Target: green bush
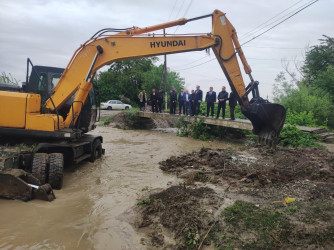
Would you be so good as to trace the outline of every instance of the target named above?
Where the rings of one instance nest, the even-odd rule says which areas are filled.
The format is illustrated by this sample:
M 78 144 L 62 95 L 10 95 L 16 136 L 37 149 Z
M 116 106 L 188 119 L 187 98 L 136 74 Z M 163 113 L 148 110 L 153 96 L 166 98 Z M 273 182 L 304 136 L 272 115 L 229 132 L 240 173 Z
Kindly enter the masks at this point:
M 183 137 L 187 137 L 189 135 L 188 130 L 188 121 L 187 123 L 184 119 L 184 117 L 180 117 L 176 122 L 175 125 L 178 129 L 177 132 L 177 136 Z
M 241 109 L 241 108 L 238 104 L 235 108 L 235 118 L 240 119 L 248 119 L 242 114 Z M 204 102 L 202 102 L 200 106 L 200 111 L 199 115 L 204 116 L 206 116 L 207 106 L 208 105 Z M 226 107 L 225 118 L 230 118 L 230 109 L 228 104 L 227 102 Z M 214 116 L 218 115 L 217 114 L 218 108 L 218 103 L 214 104 Z M 220 118 L 222 115 L 222 109 L 220 112 Z M 211 113 L 208 114 L 211 115 Z
M 133 108 L 133 109 L 126 110 L 124 113 L 125 117 L 124 118 L 124 123 L 126 127 L 131 128 L 140 128 L 140 118 L 138 113 L 138 109 L 137 108 Z
M 316 147 L 321 146 L 315 142 L 318 141 L 318 136 L 314 134 L 304 132 L 298 128 L 294 125 L 289 125 L 284 127 L 283 128 L 279 137 L 279 143 L 284 146 L 301 147 Z
M 190 133 L 192 138 L 196 139 L 205 140 L 203 141 L 212 140 L 213 138 L 213 137 L 210 133 L 211 128 L 203 123 L 203 122 L 204 121 L 200 119 L 199 121 L 191 124 L 190 127 Z
M 300 112 L 298 113 L 289 109 L 288 108 L 285 123 L 288 124 L 292 125 L 307 126 L 316 127 L 316 119 L 315 119 L 312 111 L 307 112 L 307 111 Z M 327 124 L 327 121 L 326 122 Z

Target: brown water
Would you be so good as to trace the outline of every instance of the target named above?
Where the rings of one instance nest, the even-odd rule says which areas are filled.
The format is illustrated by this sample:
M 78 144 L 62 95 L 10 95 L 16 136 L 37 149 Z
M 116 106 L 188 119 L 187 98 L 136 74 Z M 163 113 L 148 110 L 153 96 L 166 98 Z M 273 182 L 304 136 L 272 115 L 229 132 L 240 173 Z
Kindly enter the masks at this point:
M 181 138 L 174 135 L 148 131 L 126 131 L 108 127 L 98 127 L 93 134 L 101 134 L 104 138 L 103 146 L 106 150 L 106 154 L 103 159 L 93 163 L 85 162 L 74 168 L 66 169 L 63 189 L 55 192 L 57 199 L 52 202 L 34 200 L 26 203 L 18 201 L 0 199 L 0 249 L 7 249 L 112 249 L 146 249 L 140 242 L 141 236 L 135 230 L 130 223 L 133 218 L 133 208 L 139 199 L 153 189 L 165 188 L 170 183 L 179 182 L 176 178 L 165 174 L 159 169 L 158 162 L 164 160 L 173 155 L 178 155 L 205 147 L 218 148 L 228 148 L 237 146 L 221 142 L 205 142 L 188 138 Z

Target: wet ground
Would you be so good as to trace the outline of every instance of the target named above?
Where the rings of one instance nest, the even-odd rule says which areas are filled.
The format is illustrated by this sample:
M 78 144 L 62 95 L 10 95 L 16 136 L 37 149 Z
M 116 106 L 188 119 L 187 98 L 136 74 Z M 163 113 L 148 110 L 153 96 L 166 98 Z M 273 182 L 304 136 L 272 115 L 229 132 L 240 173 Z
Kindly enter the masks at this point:
M 162 190 L 179 182 L 175 176 L 163 173 L 159 168 L 159 162 L 175 156 L 201 149 L 202 147 L 235 149 L 239 146 L 228 143 L 218 142 L 211 143 L 187 138 L 176 137 L 175 135 L 149 131 L 143 131 L 123 130 L 110 127 L 99 127 L 92 133 L 101 134 L 104 138 L 103 146 L 107 152 L 103 159 L 93 163 L 85 162 L 74 168 L 66 169 L 63 189 L 55 192 L 57 199 L 51 203 L 35 200 L 26 203 L 19 201 L 0 199 L 0 249 L 7 249 L 143 249 L 147 248 L 141 243 L 142 234 L 137 232 L 132 223 L 135 216 L 133 206 L 150 192 Z

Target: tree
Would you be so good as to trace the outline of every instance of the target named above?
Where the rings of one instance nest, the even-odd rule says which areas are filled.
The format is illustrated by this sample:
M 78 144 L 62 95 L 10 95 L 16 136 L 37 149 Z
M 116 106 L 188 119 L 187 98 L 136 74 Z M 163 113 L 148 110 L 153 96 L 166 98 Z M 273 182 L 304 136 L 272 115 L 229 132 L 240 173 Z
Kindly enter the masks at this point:
M 0 83 L 13 85 L 18 86 L 19 81 L 14 78 L 10 73 L 8 74 L 7 74 L 4 72 L 3 71 L 0 75 Z
M 138 103 L 138 93 L 143 89 L 145 89 L 149 95 L 153 87 L 154 88 L 159 89 L 161 84 L 163 67 L 162 65 L 156 66 L 154 63 L 158 61 L 158 57 L 153 57 L 149 58 L 145 58 L 126 60 L 118 61 L 111 65 L 109 69 L 105 72 L 100 72 L 94 82 L 98 87 L 101 101 L 104 101 L 112 99 L 119 99 L 122 97 L 130 99 L 132 105 Z M 174 87 L 180 89 L 184 84 L 184 80 L 180 77 L 178 73 L 167 71 L 167 89 L 169 90 Z M 162 85 L 162 89 L 164 90 L 164 85 Z

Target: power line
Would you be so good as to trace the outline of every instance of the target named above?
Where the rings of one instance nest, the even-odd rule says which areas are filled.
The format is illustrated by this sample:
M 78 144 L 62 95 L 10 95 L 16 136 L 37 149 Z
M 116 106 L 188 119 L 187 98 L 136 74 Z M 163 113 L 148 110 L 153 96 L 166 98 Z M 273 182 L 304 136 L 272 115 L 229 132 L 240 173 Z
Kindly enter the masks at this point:
M 183 0 L 178 12 L 177 13 L 177 14 L 174 19 L 177 19 L 183 6 L 185 2 L 185 0 Z
M 173 70 L 175 71 L 179 71 L 191 69 L 202 65 L 212 61 L 215 60 L 216 60 L 216 58 L 212 58 L 214 59 L 211 59 L 202 63 L 195 65 L 191 67 L 186 68 L 177 70 Z
M 172 15 L 172 13 L 173 13 L 175 8 L 178 1 L 179 0 L 175 0 L 172 10 L 170 13 L 169 18 L 168 16 L 168 20 L 169 22 Z
M 185 17 L 190 8 L 193 1 L 194 0 L 190 0 L 190 1 L 182 17 Z M 180 26 L 177 26 L 174 32 L 174 34 L 175 34 Z
M 244 37 L 249 36 L 247 35 L 254 32 L 252 31 L 254 31 L 262 26 L 275 18 L 285 12 L 290 9 L 294 6 L 303 1 L 305 0 L 301 0 L 297 2 L 284 10 L 277 14 L 273 17 L 261 24 L 256 27 L 250 31 L 240 36 L 240 40 L 241 39 Z
M 308 2 L 291 11 L 279 18 L 274 21 L 273 21 L 261 28 L 251 34 L 245 36 L 240 39 L 241 40 L 245 40 L 245 39 L 253 34 L 255 34 L 265 29 L 270 26 L 275 24 L 275 23 L 279 22 L 292 13 L 301 9 L 307 5 L 314 1 L 315 0 L 308 0 Z
M 300 9 L 291 15 L 281 21 L 268 29 L 258 35 L 247 41 L 240 46 L 242 46 L 250 42 L 264 34 L 276 27 L 287 20 L 294 16 L 303 10 L 307 8 L 315 3 L 319 1 L 320 0 L 315 0 L 315 1 L 309 4 L 301 9 Z

